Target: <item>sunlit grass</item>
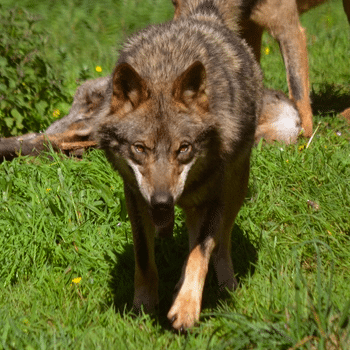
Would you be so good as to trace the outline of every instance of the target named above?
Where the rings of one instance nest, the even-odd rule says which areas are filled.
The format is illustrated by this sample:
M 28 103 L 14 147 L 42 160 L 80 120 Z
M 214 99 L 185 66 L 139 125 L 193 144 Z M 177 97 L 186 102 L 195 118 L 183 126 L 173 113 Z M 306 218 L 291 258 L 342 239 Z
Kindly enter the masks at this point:
M 339 1 L 318 8 L 302 17 L 310 35 L 310 71 L 317 111 L 314 126 L 319 128 L 310 145 L 306 147 L 308 140 L 300 139 L 297 145 L 261 144 L 253 149 L 249 192 L 233 229 L 232 256 L 240 284 L 237 291 L 224 300 L 218 300 L 215 276 L 210 269 L 204 293 L 202 318 L 199 326 L 186 336 L 171 332 L 165 316 L 171 304 L 173 289 L 181 273 L 181 267 L 187 253 L 187 236 L 182 215 L 177 211 L 174 238 L 156 241 L 156 248 L 160 279 L 160 311 L 155 317 L 144 315 L 134 317 L 130 312 L 133 293 L 133 277 L 134 269 L 132 237 L 126 212 L 122 181 L 99 150 L 90 151 L 80 160 L 50 153 L 37 158 L 23 157 L 0 164 L 0 349 L 307 349 L 349 349 L 350 231 L 350 126 L 335 113 L 344 105 L 349 88 L 350 72 L 346 54 L 349 50 L 349 29 Z M 89 3 L 59 2 L 54 3 L 22 1 L 46 17 L 44 24 L 51 33 L 51 45 L 66 46 L 65 57 L 51 53 L 57 69 L 71 67 L 67 74 L 67 85 L 80 78 L 85 64 L 87 77 L 97 77 L 110 71 L 117 57 L 115 44 L 124 34 L 116 31 L 112 39 L 101 30 L 112 34 L 113 26 L 133 30 L 149 23 L 169 18 L 171 7 L 170 0 L 159 3 L 143 2 L 148 12 L 143 13 L 136 5 L 140 2 Z M 263 68 L 268 86 L 287 91 L 283 66 L 277 47 L 269 37 L 264 37 Z M 168 9 L 164 16 L 158 8 Z M 117 20 L 112 21 L 113 13 L 118 13 Z M 71 28 L 79 28 L 77 36 Z

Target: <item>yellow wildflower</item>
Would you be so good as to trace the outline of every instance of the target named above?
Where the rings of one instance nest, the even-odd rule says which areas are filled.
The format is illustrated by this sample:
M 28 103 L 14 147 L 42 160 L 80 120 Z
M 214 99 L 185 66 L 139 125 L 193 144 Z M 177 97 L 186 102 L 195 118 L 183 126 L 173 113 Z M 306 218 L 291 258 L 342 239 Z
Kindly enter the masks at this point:
M 96 68 L 95 68 L 97 72 L 102 72 L 102 70 L 101 66 L 96 66 Z
M 79 284 L 82 278 L 83 277 L 77 277 L 73 279 L 72 278 L 72 282 L 76 284 Z
M 46 190 L 47 194 L 50 190 L 51 192 L 51 188 L 47 188 Z
M 265 53 L 267 56 L 270 52 L 270 51 L 269 47 L 266 47 L 265 49 Z
M 300 145 L 298 148 L 299 152 L 303 151 L 305 149 L 306 145 L 304 144 L 305 145 Z
M 60 111 L 57 109 L 55 109 L 53 113 L 53 115 L 56 119 L 57 118 L 60 116 Z

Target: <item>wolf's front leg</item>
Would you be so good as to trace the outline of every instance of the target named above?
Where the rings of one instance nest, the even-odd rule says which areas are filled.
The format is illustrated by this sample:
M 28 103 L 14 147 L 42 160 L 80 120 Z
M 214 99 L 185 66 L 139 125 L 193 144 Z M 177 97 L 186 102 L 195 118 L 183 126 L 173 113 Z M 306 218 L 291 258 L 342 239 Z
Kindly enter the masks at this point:
M 149 217 L 147 206 L 142 197 L 141 194 L 132 192 L 128 185 L 124 185 L 124 188 L 128 213 L 131 222 L 134 242 L 135 267 L 134 288 L 134 295 L 133 308 L 136 312 L 140 311 L 142 305 L 145 312 L 149 313 L 153 312 L 158 304 L 158 274 L 155 262 L 154 247 L 154 241 L 155 229 Z
M 193 326 L 199 319 L 204 284 L 211 255 L 213 255 L 213 264 L 221 291 L 227 289 L 232 290 L 238 285 L 234 275 L 231 254 L 231 230 L 236 216 L 244 200 L 248 184 L 249 172 L 249 152 L 244 158 L 226 167 L 224 179 L 220 182 L 222 187 L 217 187 L 217 197 L 208 199 L 202 208 L 184 209 L 186 214 L 186 223 L 188 227 L 189 237 L 190 254 L 183 268 L 182 275 L 177 287 L 178 291 L 173 304 L 168 314 L 168 318 L 175 329 L 182 330 Z
M 221 215 L 220 204 L 213 202 L 211 206 L 203 209 L 193 209 L 186 212 L 186 220 L 189 231 L 190 241 L 190 253 L 184 265 L 181 278 L 176 288 L 178 291 L 171 308 L 167 316 L 171 323 L 173 328 L 179 330 L 183 330 L 192 327 L 199 319 L 202 300 L 202 294 L 211 254 L 216 244 L 216 237 L 221 228 L 222 220 Z

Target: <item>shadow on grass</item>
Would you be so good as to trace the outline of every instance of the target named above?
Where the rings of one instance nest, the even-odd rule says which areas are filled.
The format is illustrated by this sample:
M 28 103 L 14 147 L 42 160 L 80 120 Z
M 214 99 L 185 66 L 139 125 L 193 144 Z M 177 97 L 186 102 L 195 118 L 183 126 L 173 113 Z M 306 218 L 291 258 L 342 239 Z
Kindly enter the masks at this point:
M 350 107 L 350 88 L 344 88 L 344 86 L 338 86 L 334 84 L 325 84 L 320 87 L 319 91 L 315 92 L 314 89 L 311 93 L 312 109 L 314 115 L 321 114 L 342 113 L 345 109 Z
M 188 254 L 188 236 L 183 227 L 180 232 L 172 237 L 165 239 L 156 239 L 156 263 L 158 268 L 159 278 L 159 315 L 157 319 L 161 326 L 168 330 L 169 323 L 166 317 L 168 311 L 171 307 L 174 287 L 180 278 L 183 264 Z M 110 287 L 112 291 L 116 311 L 121 313 L 132 308 L 134 279 L 134 265 L 133 246 L 131 243 L 124 246 L 124 252 L 121 254 L 115 252 L 117 259 L 117 263 L 111 267 L 111 280 Z M 257 250 L 249 240 L 244 232 L 235 224 L 232 233 L 232 256 L 236 277 L 238 281 L 249 273 L 254 274 L 254 265 L 257 260 L 258 254 Z M 224 295 L 219 295 L 214 269 L 210 266 L 204 289 L 202 307 L 205 308 L 215 308 L 219 300 L 226 296 Z

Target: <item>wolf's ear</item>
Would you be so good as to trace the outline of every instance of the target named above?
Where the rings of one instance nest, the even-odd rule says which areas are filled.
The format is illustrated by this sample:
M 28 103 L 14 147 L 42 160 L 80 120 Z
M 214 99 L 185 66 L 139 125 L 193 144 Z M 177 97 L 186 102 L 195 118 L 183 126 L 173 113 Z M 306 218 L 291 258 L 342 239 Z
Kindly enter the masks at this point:
M 111 103 L 112 110 L 117 110 L 123 107 L 127 107 L 127 109 L 131 110 L 135 109 L 144 101 L 148 98 L 148 91 L 147 86 L 145 82 L 135 70 L 134 68 L 127 63 L 120 63 L 115 69 L 113 75 L 113 91 Z
M 209 109 L 208 96 L 207 97 L 206 87 L 207 83 L 205 67 L 200 61 L 196 61 L 179 76 L 175 81 L 173 87 L 173 95 L 175 99 L 183 103 L 188 107 L 195 105 L 196 106 L 206 111 Z

